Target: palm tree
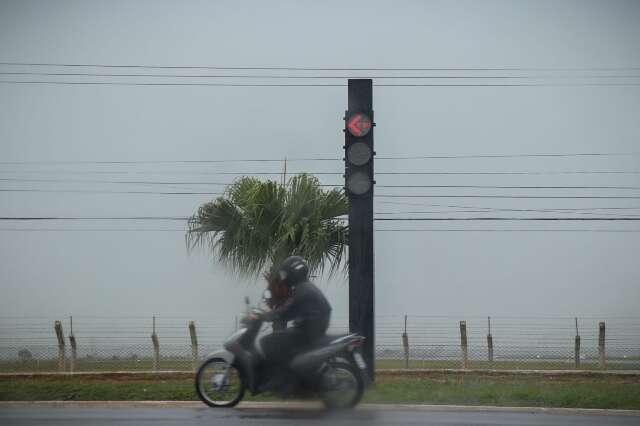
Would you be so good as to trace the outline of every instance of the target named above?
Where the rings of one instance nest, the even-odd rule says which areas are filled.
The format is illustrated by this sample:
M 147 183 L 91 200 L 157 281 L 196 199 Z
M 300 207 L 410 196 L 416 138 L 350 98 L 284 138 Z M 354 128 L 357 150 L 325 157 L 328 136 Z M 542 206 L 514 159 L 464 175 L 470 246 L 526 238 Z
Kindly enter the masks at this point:
M 317 178 L 305 173 L 290 178 L 285 186 L 272 181 L 263 181 L 250 177 L 244 177 L 229 186 L 223 196 L 201 205 L 189 221 L 186 236 L 188 248 L 207 247 L 216 258 L 240 276 L 264 276 L 271 286 L 275 279 L 274 269 L 289 255 L 300 255 L 307 259 L 311 272 L 322 272 L 328 267 L 330 274 L 345 270 L 342 262 L 347 242 L 347 227 L 342 217 L 348 213 L 348 203 L 343 191 L 338 189 L 323 190 Z

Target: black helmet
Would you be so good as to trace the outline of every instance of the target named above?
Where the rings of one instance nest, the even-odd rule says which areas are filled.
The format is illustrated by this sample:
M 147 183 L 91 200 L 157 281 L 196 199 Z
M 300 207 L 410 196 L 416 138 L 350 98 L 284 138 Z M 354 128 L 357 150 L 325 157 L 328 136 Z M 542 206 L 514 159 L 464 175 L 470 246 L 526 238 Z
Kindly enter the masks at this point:
M 308 279 L 309 271 L 308 265 L 305 259 L 299 256 L 290 256 L 283 261 L 278 270 L 278 274 L 280 279 L 290 286 L 295 285 Z

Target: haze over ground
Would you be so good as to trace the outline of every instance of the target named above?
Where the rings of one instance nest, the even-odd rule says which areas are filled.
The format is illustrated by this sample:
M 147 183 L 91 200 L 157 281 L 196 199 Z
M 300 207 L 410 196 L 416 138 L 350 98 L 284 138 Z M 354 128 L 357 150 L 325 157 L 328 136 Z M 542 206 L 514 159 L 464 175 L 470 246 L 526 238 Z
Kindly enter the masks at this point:
M 502 68 L 506 67 L 565 68 L 640 67 L 640 3 L 632 1 L 448 2 L 444 1 L 248 2 L 0 1 L 0 62 L 190 66 L 373 68 Z M 242 87 L 0 84 L 0 149 L 2 162 L 218 160 L 230 159 L 341 158 L 346 87 Z M 376 308 L 377 314 L 623 316 L 638 315 L 640 233 L 550 232 L 380 232 L 376 234 Z M 184 241 L 183 225 L 175 222 L 93 222 L 23 223 L 3 221 L 0 242 L 0 310 L 3 316 L 198 315 L 239 313 L 245 293 L 257 298 L 263 284 L 232 278 L 203 251 L 187 254 Z M 640 86 L 579 86 L 515 87 L 374 87 L 377 156 L 497 154 L 637 153 L 640 136 Z M 0 216 L 188 216 L 213 195 L 114 194 L 71 192 L 1 192 Z M 281 172 L 282 163 L 237 163 L 199 164 L 0 164 L 2 178 L 187 181 L 229 182 L 233 176 L 207 176 L 211 172 Z M 379 160 L 376 171 L 639 171 L 640 156 L 608 156 Z M 380 175 L 378 185 L 548 185 L 640 186 L 640 174 L 572 174 L 564 175 Z M 461 210 L 457 205 L 515 209 L 640 207 L 640 199 L 435 199 L 376 200 L 376 212 Z M 376 223 L 377 229 L 640 229 L 635 223 L 421 223 Z M 4 181 L 1 188 L 94 191 L 218 191 L 222 186 L 185 186 L 118 185 L 99 183 Z M 631 190 L 378 189 L 377 194 L 500 195 L 640 195 Z M 322 280 L 337 315 L 347 314 L 347 288 L 343 279 Z M 342 172 L 341 160 L 288 162 L 288 171 Z M 257 74 L 372 76 L 375 84 L 390 83 L 374 71 L 310 72 L 266 71 Z M 251 74 L 243 71 L 199 71 L 192 74 Z M 61 231 L 14 231 L 19 228 L 65 228 Z M 2 80 L 44 80 L 40 77 L 2 76 Z M 2 71 L 34 71 L 34 67 L 1 67 Z M 322 176 L 323 183 L 340 183 L 341 176 Z M 89 81 L 87 77 L 48 78 L 59 81 Z M 429 75 L 467 75 L 471 72 L 441 71 Z M 73 231 L 79 229 L 137 229 L 133 231 Z M 132 71 L 93 69 L 89 72 L 126 73 Z M 431 216 L 469 216 L 461 213 L 442 213 Z M 132 81 L 107 76 L 99 81 Z M 387 201 L 427 204 L 401 206 Z M 490 215 L 516 216 L 512 211 Z M 413 75 L 407 71 L 383 75 Z

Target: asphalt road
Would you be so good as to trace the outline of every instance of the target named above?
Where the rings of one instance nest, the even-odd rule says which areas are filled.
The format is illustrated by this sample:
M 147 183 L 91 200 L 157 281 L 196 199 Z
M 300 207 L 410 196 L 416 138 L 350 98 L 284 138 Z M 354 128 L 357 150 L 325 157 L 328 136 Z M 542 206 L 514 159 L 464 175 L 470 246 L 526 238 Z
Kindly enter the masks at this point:
M 532 410 L 500 410 L 445 408 L 432 407 L 419 409 L 402 407 L 390 408 L 366 407 L 349 412 L 326 412 L 320 409 L 276 408 L 260 408 L 217 410 L 204 407 L 120 406 L 69 406 L 59 407 L 37 406 L 0 406 L 0 425 L 13 425 L 28 426 L 45 424 L 49 426 L 66 425 L 104 425 L 169 426 L 214 425 L 218 426 L 253 425 L 329 425 L 333 426 L 348 425 L 508 425 L 578 425 L 582 426 L 597 425 L 640 425 L 640 415 L 591 413 L 567 411 L 563 412 Z

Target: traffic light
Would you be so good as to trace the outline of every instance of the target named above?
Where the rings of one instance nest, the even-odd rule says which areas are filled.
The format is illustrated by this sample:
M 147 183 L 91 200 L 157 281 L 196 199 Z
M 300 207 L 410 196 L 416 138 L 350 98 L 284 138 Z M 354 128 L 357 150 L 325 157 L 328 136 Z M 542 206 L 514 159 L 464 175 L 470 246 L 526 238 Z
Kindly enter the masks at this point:
M 349 219 L 348 256 L 349 284 L 349 323 L 350 331 L 362 334 L 366 339 L 363 346 L 363 354 L 367 362 L 370 375 L 373 379 L 374 369 L 374 339 L 375 335 L 374 324 L 374 251 L 373 228 L 374 162 L 373 129 L 375 125 L 373 121 L 372 96 L 372 79 L 349 79 L 348 84 L 348 108 L 345 114 L 345 146 L 345 189 L 349 204 L 348 215 Z
M 372 105 L 371 80 L 349 80 L 349 109 L 345 114 L 345 187 L 348 196 L 367 197 L 372 197 L 374 181 L 373 176 L 373 158 L 375 154 L 373 150 L 373 126 L 374 128 Z

